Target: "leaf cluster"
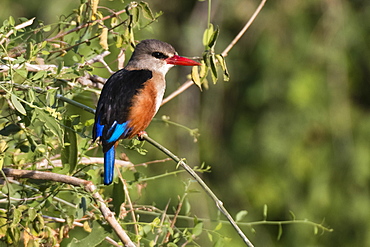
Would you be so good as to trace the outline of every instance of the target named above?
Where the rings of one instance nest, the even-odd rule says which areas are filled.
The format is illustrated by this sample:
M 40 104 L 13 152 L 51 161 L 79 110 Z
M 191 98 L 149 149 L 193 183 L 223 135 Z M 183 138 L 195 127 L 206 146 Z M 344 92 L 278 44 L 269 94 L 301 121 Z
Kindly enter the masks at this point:
M 90 180 L 95 184 L 102 184 L 102 165 L 94 163 L 84 163 L 84 158 L 93 156 L 101 152 L 96 144 L 91 145 L 91 130 L 94 120 L 92 114 L 84 114 L 81 109 L 66 103 L 79 101 L 86 104 L 82 109 L 91 109 L 96 102 L 98 90 L 94 88 L 105 80 L 92 81 L 91 76 L 101 69 L 94 64 L 99 61 L 110 72 L 109 66 L 100 58 L 105 51 L 116 52 L 132 50 L 135 45 L 135 34 L 157 20 L 161 13 L 153 13 L 147 2 L 132 2 L 119 11 L 109 10 L 98 7 L 99 1 L 81 1 L 80 6 L 69 15 L 60 17 L 59 23 L 47 24 L 34 18 L 29 20 L 22 18 L 16 21 L 13 17 L 9 17 L 0 28 L 2 35 L 0 39 L 0 166 L 15 169 L 43 170 Z M 91 196 L 81 189 L 68 185 L 27 179 L 17 180 L 7 178 L 0 186 L 1 191 L 0 198 L 0 241 L 10 246 L 109 246 L 107 238 L 116 238 L 111 227 L 107 226 Z M 178 228 L 171 224 L 171 219 L 167 217 L 161 219 L 157 217 L 139 223 L 135 218 L 123 217 L 128 214 L 127 195 L 124 184 L 117 176 L 113 184 L 99 189 L 100 193 L 111 200 L 110 207 L 116 214 L 121 216 L 120 223 L 132 232 L 132 238 L 152 246 L 159 239 L 171 246 L 187 243 L 193 243 L 203 230 L 203 223 L 194 221 L 194 226 Z M 146 183 L 141 174 L 131 170 L 133 180 L 129 182 L 129 190 L 136 189 Z M 135 150 L 141 154 L 147 153 L 140 142 L 134 140 L 125 147 Z M 91 81 L 87 85 L 82 79 Z M 191 207 L 187 204 L 188 215 Z M 164 215 L 168 212 L 157 210 Z

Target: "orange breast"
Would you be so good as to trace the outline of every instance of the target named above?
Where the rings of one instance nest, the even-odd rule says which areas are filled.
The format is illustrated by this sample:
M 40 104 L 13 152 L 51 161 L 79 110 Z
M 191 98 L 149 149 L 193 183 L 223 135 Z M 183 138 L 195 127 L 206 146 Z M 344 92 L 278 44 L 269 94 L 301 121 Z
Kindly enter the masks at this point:
M 157 89 L 153 81 L 149 80 L 145 85 L 139 92 L 139 93 L 135 95 L 132 102 L 134 102 L 130 109 L 128 118 L 130 122 L 129 121 L 128 127 L 132 130 L 130 134 L 127 138 L 132 138 L 140 132 L 145 130 L 148 126 L 156 113 Z

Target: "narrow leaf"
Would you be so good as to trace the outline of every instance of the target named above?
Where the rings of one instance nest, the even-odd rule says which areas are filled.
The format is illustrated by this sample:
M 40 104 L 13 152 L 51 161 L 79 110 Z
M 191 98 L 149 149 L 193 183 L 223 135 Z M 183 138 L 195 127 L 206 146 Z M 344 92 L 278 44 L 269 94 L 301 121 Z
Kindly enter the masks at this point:
M 201 91 L 202 89 L 201 84 L 201 80 L 199 74 L 197 66 L 193 66 L 192 69 L 191 76 L 193 81 L 200 89 Z
M 219 64 L 221 67 L 223 71 L 223 80 L 225 81 L 229 81 L 229 74 L 226 64 L 224 57 L 220 54 L 216 54 L 215 56 L 219 63 Z
M 193 228 L 193 232 L 192 230 L 194 236 L 199 236 L 202 232 L 203 226 L 203 224 L 204 223 L 200 222 Z
M 143 17 L 150 20 L 154 20 L 155 19 L 155 15 L 154 17 L 153 13 L 149 7 L 148 3 L 142 1 L 142 2 L 139 3 L 140 8 L 142 9 Z
M 108 28 L 104 27 L 103 29 L 102 27 L 102 33 L 101 33 L 99 38 L 100 40 L 99 44 L 101 45 L 104 50 L 108 50 Z
M 280 240 L 283 232 L 282 225 L 281 224 L 277 225 L 279 226 L 278 231 L 277 241 L 278 240 Z
M 222 222 L 219 222 L 217 226 L 215 227 L 214 231 L 218 231 L 219 230 L 222 228 Z
M 211 70 L 212 74 L 211 72 L 212 79 L 214 84 L 216 84 L 218 77 L 217 68 L 215 62 L 216 64 L 215 57 L 216 56 L 212 55 L 209 58 L 210 66 Z
M 266 220 L 267 218 L 267 216 L 268 208 L 266 204 L 264 204 L 263 211 L 263 219 Z
M 246 210 L 241 210 L 243 211 L 238 212 L 235 219 L 237 223 L 238 222 L 241 221 L 248 213 Z
M 21 219 L 22 213 L 22 211 L 17 208 L 14 208 L 13 213 L 13 219 L 11 225 L 11 227 L 13 227 L 17 226 Z
M 213 31 L 214 33 L 213 25 L 211 24 L 210 23 L 208 29 L 205 30 L 203 36 L 203 45 L 206 46 L 209 44 L 210 36 L 211 38 Z
M 15 109 L 19 112 L 24 115 L 26 115 L 26 111 L 25 109 L 18 99 L 16 95 L 12 94 L 11 95 L 11 101 Z
M 97 10 L 99 2 L 99 0 L 91 0 L 92 15 L 94 16 L 92 16 L 93 18 L 91 19 L 95 20 L 96 18 Z
M 35 81 L 45 77 L 47 73 L 46 71 L 42 70 L 40 71 L 39 71 L 32 77 L 32 81 L 33 80 Z M 32 90 L 31 90 L 29 91 L 34 91 Z
M 64 167 L 68 166 L 69 168 L 69 174 L 73 173 L 77 164 L 78 154 L 77 138 L 76 133 L 72 124 L 71 120 L 67 119 L 66 119 L 64 123 L 65 127 L 64 134 L 64 143 L 69 145 L 65 145 L 62 151 L 62 157 L 61 155 L 62 162 Z
M 314 229 L 314 234 L 317 235 L 319 230 L 317 226 L 315 224 Z
M 114 183 L 113 188 L 112 199 L 113 197 L 113 208 L 116 215 L 120 215 L 121 211 L 121 207 L 122 203 L 124 203 L 126 198 L 125 197 L 124 186 L 126 186 L 122 183 L 121 179 L 118 179 L 118 183 Z
M 41 121 L 45 123 L 45 127 L 48 129 L 57 137 L 62 144 L 63 142 L 63 133 L 61 128 L 56 119 L 52 117 L 48 114 L 42 110 L 36 109 L 34 110 L 37 112 L 38 118 Z
M 37 212 L 35 208 L 34 207 L 30 207 L 28 210 L 28 212 L 29 220 L 32 221 L 36 218 L 37 214 Z
M 214 32 L 213 32 L 211 37 L 209 38 L 208 45 L 209 48 L 213 49 L 215 45 L 219 34 L 219 31 L 218 26 Z

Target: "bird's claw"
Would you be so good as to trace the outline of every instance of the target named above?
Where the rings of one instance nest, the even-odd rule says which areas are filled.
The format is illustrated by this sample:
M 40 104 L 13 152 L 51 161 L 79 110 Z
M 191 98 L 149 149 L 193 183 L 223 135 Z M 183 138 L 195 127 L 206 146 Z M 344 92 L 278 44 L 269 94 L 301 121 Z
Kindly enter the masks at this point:
M 148 135 L 146 131 L 140 131 L 137 135 L 139 140 L 142 141 L 144 141 L 144 136 L 147 136 Z

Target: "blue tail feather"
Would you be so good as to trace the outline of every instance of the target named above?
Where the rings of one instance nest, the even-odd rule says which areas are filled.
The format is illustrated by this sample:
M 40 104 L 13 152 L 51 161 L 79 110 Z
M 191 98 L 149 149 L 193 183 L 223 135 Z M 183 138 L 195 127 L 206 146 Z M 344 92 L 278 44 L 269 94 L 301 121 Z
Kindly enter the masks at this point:
M 104 153 L 104 184 L 107 185 L 111 184 L 113 180 L 114 169 L 115 153 L 115 146 L 113 145 L 108 151 Z

